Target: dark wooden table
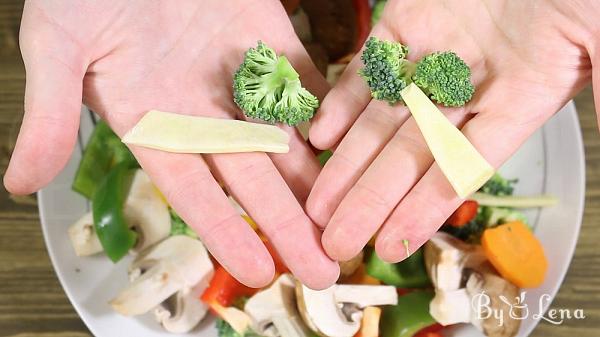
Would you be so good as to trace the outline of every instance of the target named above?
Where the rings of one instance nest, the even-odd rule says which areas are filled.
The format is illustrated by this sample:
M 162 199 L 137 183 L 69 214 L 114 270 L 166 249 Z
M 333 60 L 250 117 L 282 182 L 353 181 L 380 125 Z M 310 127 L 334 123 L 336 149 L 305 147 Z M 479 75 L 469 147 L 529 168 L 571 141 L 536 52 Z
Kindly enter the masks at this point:
M 0 186 L 0 336 L 27 336 L 46 337 L 87 336 L 91 335 L 67 299 L 54 272 L 46 250 L 41 231 L 35 197 L 10 197 L 4 188 Z M 587 186 L 585 215 L 580 238 L 572 265 L 557 297 L 552 304 L 553 308 L 585 309 L 586 320 L 568 321 L 558 327 L 545 322 L 538 326 L 532 336 L 557 337 L 600 337 L 600 136 L 597 129 L 591 88 L 587 88 L 576 99 L 584 138 L 587 163 Z M 25 76 L 17 44 L 17 37 L 22 5 L 21 1 L 0 0 L 0 172 L 4 174 L 14 142 L 16 129 L 21 120 Z

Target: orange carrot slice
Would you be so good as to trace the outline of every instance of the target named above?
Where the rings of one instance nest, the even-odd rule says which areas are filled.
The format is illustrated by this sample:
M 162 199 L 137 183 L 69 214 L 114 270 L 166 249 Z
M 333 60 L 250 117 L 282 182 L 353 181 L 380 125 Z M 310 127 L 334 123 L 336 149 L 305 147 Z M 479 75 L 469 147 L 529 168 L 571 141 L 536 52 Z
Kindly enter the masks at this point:
M 526 288 L 537 287 L 543 283 L 547 269 L 548 263 L 541 243 L 527 226 L 518 220 L 485 230 L 482 236 L 481 241 L 485 254 L 491 263 L 503 277 L 514 284 L 519 287 Z

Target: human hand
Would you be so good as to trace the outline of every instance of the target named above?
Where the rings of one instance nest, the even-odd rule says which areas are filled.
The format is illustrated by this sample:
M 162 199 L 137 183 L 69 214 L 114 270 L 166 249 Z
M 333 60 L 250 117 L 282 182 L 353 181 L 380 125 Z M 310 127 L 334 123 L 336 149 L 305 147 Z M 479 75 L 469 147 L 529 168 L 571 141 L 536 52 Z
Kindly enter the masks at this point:
M 329 87 L 315 68 L 295 34 L 280 1 L 223 1 L 217 0 L 191 1 L 26 1 L 21 28 L 21 47 L 27 73 L 24 122 L 4 182 L 10 192 L 18 194 L 32 193 L 50 182 L 68 161 L 76 141 L 82 101 L 106 120 L 119 136 L 123 136 L 148 110 L 157 109 L 186 114 L 235 119 L 239 110 L 232 101 L 232 77 L 247 49 L 261 39 L 280 53 L 285 53 L 301 76 L 304 85 L 321 98 Z M 132 146 L 132 151 L 143 168 L 183 219 L 196 230 L 212 254 L 237 278 L 249 286 L 260 287 L 270 282 L 274 274 L 273 260 L 259 238 L 233 208 L 213 175 L 217 177 L 257 223 L 294 274 L 303 282 L 313 288 L 324 288 L 337 280 L 339 268 L 321 249 L 319 232 L 302 208 L 320 168 L 311 150 L 294 128 L 284 128 L 291 136 L 289 154 L 252 153 L 201 155 L 168 153 Z
M 453 123 L 461 128 L 465 135 L 490 164 L 497 168 L 538 128 L 589 82 L 592 72 L 590 57 L 598 64 L 594 69 L 596 104 L 600 106 L 600 71 L 599 38 L 592 34 L 599 31 L 596 16 L 600 11 L 597 1 L 454 0 L 391 0 L 387 4 L 380 22 L 373 30 L 372 35 L 388 40 L 395 40 L 409 46 L 409 59 L 416 60 L 433 51 L 453 50 L 471 66 L 476 92 L 473 100 L 463 108 L 441 109 Z M 380 257 L 393 263 L 406 258 L 405 239 L 413 252 L 431 237 L 462 202 L 436 164 L 416 124 L 406 107 L 398 105 L 391 107 L 386 102 L 371 100 L 368 86 L 356 71 L 363 66 L 359 55 L 355 56 L 335 87 L 328 93 L 310 130 L 310 141 L 320 149 L 338 147 L 318 178 L 307 202 L 307 212 L 316 223 L 325 229 L 322 242 L 329 256 L 337 260 L 348 260 L 357 254 L 379 229 L 375 247 Z

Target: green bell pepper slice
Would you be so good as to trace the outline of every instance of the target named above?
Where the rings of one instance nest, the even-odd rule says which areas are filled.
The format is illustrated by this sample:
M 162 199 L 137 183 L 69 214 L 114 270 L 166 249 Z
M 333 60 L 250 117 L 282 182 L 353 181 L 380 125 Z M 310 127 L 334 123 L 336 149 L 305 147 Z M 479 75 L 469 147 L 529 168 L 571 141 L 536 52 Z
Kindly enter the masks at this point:
M 137 166 L 137 161 L 127 147 L 122 143 L 120 139 L 104 121 L 99 121 L 91 135 L 86 146 L 72 185 L 72 189 L 91 200 L 98 186 L 111 169 L 111 168 L 120 163 L 125 162 L 132 166 Z
M 422 329 L 436 323 L 432 316 L 429 313 L 429 306 L 434 296 L 434 291 L 422 291 L 418 290 L 399 297 L 397 305 L 393 306 L 385 306 L 383 309 L 380 324 L 381 337 L 411 337 Z
M 366 267 L 367 274 L 381 281 L 386 284 L 395 286 L 401 288 L 418 288 L 427 287 L 431 285 L 428 275 L 426 271 L 423 253 L 423 249 L 419 249 L 406 259 L 398 263 L 388 263 L 380 259 L 373 250 L 367 262 Z
M 124 215 L 124 206 L 131 184 L 135 170 L 129 167 L 127 163 L 121 163 L 112 169 L 96 189 L 92 202 L 92 208 L 95 230 L 101 244 L 107 256 L 114 262 L 119 261 L 135 244 L 137 240 L 137 234 L 130 229 L 127 221 Z

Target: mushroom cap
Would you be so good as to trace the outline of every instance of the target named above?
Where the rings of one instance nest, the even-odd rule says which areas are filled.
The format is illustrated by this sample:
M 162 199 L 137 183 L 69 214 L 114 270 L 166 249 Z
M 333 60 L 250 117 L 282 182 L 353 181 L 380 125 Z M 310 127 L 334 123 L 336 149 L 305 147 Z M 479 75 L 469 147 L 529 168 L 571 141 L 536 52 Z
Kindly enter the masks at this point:
M 148 175 L 143 170 L 139 169 L 135 172 L 124 207 L 124 215 L 130 226 L 135 229 L 138 234 L 138 239 L 136 245 L 132 250 L 132 253 L 138 253 L 148 247 L 168 237 L 171 229 L 171 221 L 168 206 L 158 190 L 151 181 Z
M 103 248 L 96 234 L 93 219 L 92 212 L 90 211 L 84 215 L 68 228 L 68 234 L 73 247 L 77 256 L 90 256 L 102 252 Z
M 446 233 L 438 232 L 425 244 L 424 253 L 426 268 L 430 278 L 436 289 L 447 291 L 457 290 L 463 286 L 466 280 L 464 272 L 465 268 L 474 268 L 485 262 L 486 258 L 480 246 L 472 245 L 466 243 Z
M 260 291 L 250 298 L 246 303 L 243 310 L 249 315 L 253 322 L 252 326 L 254 331 L 263 336 L 272 337 L 281 336 L 280 332 L 273 326 L 275 317 L 300 317 L 296 307 L 295 297 L 295 282 L 291 274 L 283 274 L 268 288 Z
M 174 333 L 184 333 L 188 332 L 198 325 L 198 324 L 205 316 L 208 310 L 208 306 L 203 302 L 198 299 L 208 286 L 208 282 L 201 282 L 191 289 L 182 289 L 173 295 L 154 309 L 154 315 L 157 321 L 168 331 Z
M 467 282 L 466 289 L 471 297 L 483 292 L 490 297 L 490 306 L 494 309 L 501 310 L 504 314 L 504 321 L 502 325 L 493 315 L 484 320 L 479 320 L 478 317 L 483 317 L 475 310 L 473 310 L 472 323 L 488 337 L 511 337 L 517 335 L 520 325 L 520 320 L 511 319 L 508 313 L 512 309 L 515 314 L 520 316 L 520 309 L 517 307 L 511 307 L 500 299 L 503 296 L 511 300 L 519 297 L 519 288 L 503 278 L 493 273 L 487 272 L 474 271 L 470 276 Z
M 339 262 L 340 268 L 340 278 L 348 277 L 350 276 L 359 268 L 363 261 L 364 255 L 364 253 L 361 249 L 360 253 L 351 259 L 347 261 L 345 261 Z
M 180 290 L 192 288 L 200 283 L 208 283 L 212 277 L 214 270 L 208 253 L 201 242 L 190 237 L 181 235 L 170 237 L 156 245 L 142 252 L 130 266 L 130 275 L 134 276 L 134 281 L 110 302 L 116 311 L 124 315 L 139 315 L 147 312 L 161 303 Z
M 471 308 L 471 298 L 466 289 L 462 288 L 463 289 L 449 291 L 437 290 L 435 296 L 431 302 L 429 311 L 432 317 L 439 323 L 444 326 L 461 323 L 467 323 L 471 322 L 472 315 Z
M 305 323 L 313 330 L 321 336 L 338 337 L 352 337 L 359 330 L 362 313 L 358 310 L 354 310 L 348 315 L 351 319 L 348 319 L 336 302 L 334 293 L 336 285 L 320 291 L 313 290 L 297 282 L 296 290 L 298 309 Z

